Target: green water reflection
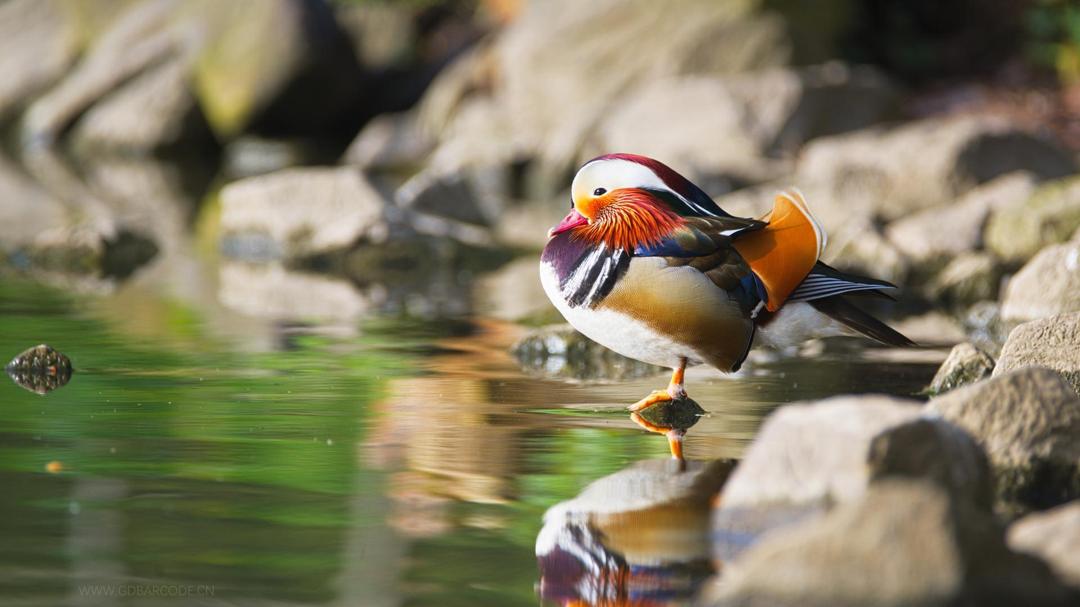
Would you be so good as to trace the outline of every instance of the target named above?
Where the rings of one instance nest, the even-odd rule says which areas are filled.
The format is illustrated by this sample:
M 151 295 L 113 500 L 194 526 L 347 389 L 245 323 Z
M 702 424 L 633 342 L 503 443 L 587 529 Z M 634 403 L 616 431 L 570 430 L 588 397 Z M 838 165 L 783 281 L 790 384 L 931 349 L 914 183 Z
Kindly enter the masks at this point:
M 354 336 L 330 337 L 295 326 L 272 326 L 274 349 L 250 348 L 207 328 L 200 311 L 155 295 L 77 296 L 8 278 L 0 283 L 0 354 L 7 359 L 33 344 L 47 343 L 70 356 L 76 371 L 69 385 L 43 396 L 0 381 L 0 591 L 4 605 L 123 604 L 536 605 L 538 572 L 534 548 L 545 509 L 575 496 L 586 484 L 643 460 L 667 456 L 667 442 L 634 426 L 620 407 L 650 389 L 656 378 L 618 384 L 582 385 L 529 376 L 505 353 L 517 329 L 491 321 L 421 321 L 385 318 L 362 321 Z M 867 387 L 869 361 L 862 366 L 825 358 L 819 362 L 787 367 L 738 380 L 705 379 L 694 396 L 711 412 L 686 440 L 687 457 L 699 460 L 737 455 L 766 411 L 794 396 L 814 397 L 859 386 L 904 394 L 918 388 L 932 371 L 932 364 L 890 365 Z M 149 588 L 158 585 L 193 585 L 213 592 L 181 603 L 143 597 L 89 597 L 88 587 Z

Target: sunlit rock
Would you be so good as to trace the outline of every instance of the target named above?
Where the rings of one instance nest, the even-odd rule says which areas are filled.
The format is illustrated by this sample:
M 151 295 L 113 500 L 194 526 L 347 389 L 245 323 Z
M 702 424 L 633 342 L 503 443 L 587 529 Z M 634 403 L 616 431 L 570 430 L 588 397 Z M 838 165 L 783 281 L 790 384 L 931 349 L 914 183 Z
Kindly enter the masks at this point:
M 243 259 L 251 245 L 239 244 L 254 239 L 263 239 L 273 252 L 288 259 L 345 250 L 363 238 L 380 238 L 386 235 L 385 201 L 362 174 L 355 167 L 290 169 L 266 175 L 244 179 L 228 184 L 221 192 L 221 228 L 224 235 L 226 252 Z
M 5 370 L 10 378 L 17 384 L 30 391 L 40 394 L 45 394 L 66 385 L 70 379 L 73 371 L 71 363 L 68 357 L 47 345 L 43 344 L 29 349 L 21 353 L 5 366 Z
M 1009 282 L 1002 297 L 1001 317 L 1007 321 L 1025 321 L 1054 315 L 1080 311 L 1080 242 L 1048 246 L 1032 258 Z
M 985 227 L 984 235 L 988 249 L 1003 259 L 1012 262 L 1024 262 L 1049 245 L 1067 241 L 1072 233 L 1080 227 L 1080 178 L 1069 177 L 1043 185 L 1030 196 L 1006 206 L 993 213 Z
M 1036 188 L 1035 176 L 1027 172 L 1019 171 L 994 179 L 942 204 L 902 217 L 888 225 L 886 234 L 890 241 L 909 257 L 921 263 L 932 262 L 937 258 L 977 250 L 983 245 L 983 230 L 988 218 L 995 210 L 1018 204 L 1023 204 Z
M 990 355 L 973 345 L 965 342 L 956 345 L 950 352 L 948 357 L 941 366 L 931 382 L 928 390 L 934 394 L 940 394 L 965 385 L 971 384 L 990 376 L 994 369 L 995 361 Z
M 0 71 L 4 76 L 0 81 L 0 122 L 7 122 L 11 113 L 27 100 L 61 77 L 79 52 L 76 25 L 60 0 L 11 0 L 0 5 Z
M 1008 529 L 1007 540 L 1010 548 L 1018 552 L 1025 552 L 1042 558 L 1047 562 L 1059 577 L 1074 587 L 1080 588 L 1080 500 L 1075 500 L 1064 505 L 1048 510 L 1027 515 L 1012 524 Z
M 923 605 L 1066 605 L 1075 596 L 1056 579 L 1046 564 L 1035 558 L 1010 551 L 1005 545 L 1003 530 L 987 511 L 969 502 L 955 500 L 937 485 L 913 480 L 892 480 L 873 484 L 860 499 L 840 505 L 824 517 L 769 535 L 726 568 L 720 582 L 704 603 L 712 606 L 830 607 L 849 605 L 872 607 Z
M 767 419 L 723 491 L 714 514 L 714 535 L 717 558 L 726 562 L 743 551 L 765 532 L 816 516 L 838 503 L 852 502 L 861 498 L 875 479 L 894 477 L 928 478 L 942 486 L 957 499 L 981 504 L 989 510 L 991 480 L 984 458 L 975 442 L 960 430 L 940 420 L 924 419 L 917 402 L 882 396 L 848 396 L 782 407 Z
M 928 413 L 937 415 L 969 432 L 986 451 L 994 470 L 999 498 L 1006 509 L 1044 508 L 1080 497 L 1080 396 L 1058 372 L 1041 367 L 1030 367 L 1008 372 L 995 369 L 994 377 L 949 392 L 930 401 L 926 407 Z
M 1030 366 L 1039 366 L 1057 370 L 1080 394 L 1080 311 L 1031 321 L 1015 327 L 1010 333 L 1002 349 L 994 374 L 998 375 Z

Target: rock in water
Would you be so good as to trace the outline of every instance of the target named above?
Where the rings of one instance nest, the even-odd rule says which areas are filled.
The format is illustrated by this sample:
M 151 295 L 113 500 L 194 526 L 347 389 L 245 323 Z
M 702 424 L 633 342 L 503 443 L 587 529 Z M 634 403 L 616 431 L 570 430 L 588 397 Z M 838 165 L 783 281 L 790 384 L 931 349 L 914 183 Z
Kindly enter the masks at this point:
M 962 386 L 974 383 L 991 375 L 995 365 L 994 359 L 988 354 L 970 343 L 965 342 L 955 345 L 934 377 L 928 390 L 933 394 L 940 394 Z
M 1024 367 L 960 388 L 933 399 L 926 406 L 927 413 L 938 415 L 969 432 L 986 451 L 995 474 L 998 496 L 1005 507 L 1021 511 L 1049 507 L 1080 497 L 1080 398 L 1062 375 L 1054 370 L 1038 367 Z
M 26 389 L 39 394 L 44 394 L 66 385 L 72 376 L 72 366 L 68 357 L 44 343 L 26 350 L 15 357 L 5 368 L 7 373 L 15 383 Z
M 1007 540 L 1009 547 L 1018 552 L 1024 552 L 1040 557 L 1046 561 L 1062 580 L 1075 587 L 1080 587 L 1080 525 L 1080 499 L 1049 510 L 1031 514 L 1013 523 L 1008 529 Z

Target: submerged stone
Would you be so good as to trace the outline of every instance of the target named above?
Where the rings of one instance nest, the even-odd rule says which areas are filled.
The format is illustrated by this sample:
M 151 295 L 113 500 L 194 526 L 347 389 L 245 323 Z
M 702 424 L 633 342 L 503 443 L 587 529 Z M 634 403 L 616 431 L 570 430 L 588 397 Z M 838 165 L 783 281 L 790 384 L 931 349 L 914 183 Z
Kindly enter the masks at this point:
M 44 343 L 26 350 L 15 357 L 4 369 L 15 383 L 28 390 L 40 394 L 45 394 L 66 385 L 72 376 L 72 366 L 68 357 Z

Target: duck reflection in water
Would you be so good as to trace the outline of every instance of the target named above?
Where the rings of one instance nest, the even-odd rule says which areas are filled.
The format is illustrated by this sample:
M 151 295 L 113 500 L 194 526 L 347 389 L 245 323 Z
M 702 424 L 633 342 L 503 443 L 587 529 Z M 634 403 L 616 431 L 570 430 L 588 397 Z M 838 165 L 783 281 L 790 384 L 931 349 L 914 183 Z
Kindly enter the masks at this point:
M 682 455 L 682 440 L 688 428 L 697 421 L 703 411 L 690 399 L 677 399 L 631 415 L 633 420 L 644 428 L 667 436 L 673 459 L 640 461 L 590 484 L 576 497 L 549 508 L 535 546 L 541 578 L 537 587 L 542 599 L 562 606 L 653 606 L 682 604 L 690 600 L 714 570 L 710 559 L 709 530 L 710 506 L 734 466 L 733 460 L 685 461 Z

